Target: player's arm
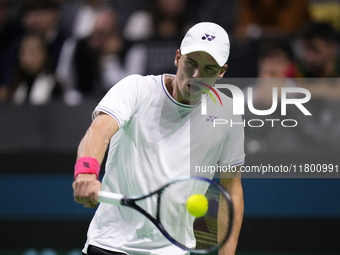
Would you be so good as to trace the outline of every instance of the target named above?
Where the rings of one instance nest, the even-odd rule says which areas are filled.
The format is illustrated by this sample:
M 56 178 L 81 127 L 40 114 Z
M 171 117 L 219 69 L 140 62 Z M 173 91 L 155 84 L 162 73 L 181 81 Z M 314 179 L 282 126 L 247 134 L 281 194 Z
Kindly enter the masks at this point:
M 244 207 L 243 195 L 243 191 L 241 181 L 241 176 L 235 176 L 235 178 L 230 178 L 222 173 L 221 174 L 220 179 L 220 183 L 227 189 L 231 196 L 234 206 L 234 221 L 231 235 L 227 242 L 219 251 L 219 255 L 234 255 L 236 250 L 237 245 L 243 219 Z M 223 214 L 219 210 L 218 220 L 223 222 Z M 237 173 L 240 173 L 240 167 L 237 167 Z M 223 208 L 223 205 L 220 205 L 220 208 Z
M 119 127 L 117 121 L 110 116 L 104 113 L 100 113 L 93 121 L 79 145 L 77 155 L 77 160 L 83 157 L 88 157 L 92 158 L 96 161 L 101 165 L 110 140 L 114 134 L 118 131 Z M 74 198 L 77 203 L 81 203 L 86 207 L 94 207 L 98 204 L 97 199 L 97 194 L 101 189 L 101 183 L 97 179 L 96 174 L 90 174 L 82 173 L 78 174 L 75 180 L 72 185 L 74 192 Z

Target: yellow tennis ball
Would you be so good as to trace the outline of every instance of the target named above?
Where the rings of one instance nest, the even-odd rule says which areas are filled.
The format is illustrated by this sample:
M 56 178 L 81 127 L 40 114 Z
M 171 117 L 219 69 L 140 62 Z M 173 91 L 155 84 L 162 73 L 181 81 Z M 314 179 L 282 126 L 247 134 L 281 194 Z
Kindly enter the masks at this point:
M 205 215 L 208 209 L 208 201 L 206 197 L 204 195 L 200 194 L 193 194 L 195 195 L 191 195 L 187 200 L 186 205 L 188 211 L 192 216 L 197 217 L 201 217 Z

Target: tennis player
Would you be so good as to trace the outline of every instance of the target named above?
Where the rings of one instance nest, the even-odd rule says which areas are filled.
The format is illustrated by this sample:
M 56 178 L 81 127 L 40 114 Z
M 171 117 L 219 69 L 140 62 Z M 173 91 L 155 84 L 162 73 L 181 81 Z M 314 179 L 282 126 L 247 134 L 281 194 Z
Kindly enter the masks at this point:
M 202 79 L 212 77 L 214 81 L 223 77 L 228 67 L 226 63 L 229 57 L 230 45 L 228 33 L 216 23 L 204 22 L 195 25 L 188 31 L 175 55 L 174 65 L 178 67 L 176 75 L 167 74 L 154 76 L 131 75 L 118 82 L 103 98 L 93 112 L 93 121 L 79 145 L 73 185 L 75 201 L 87 207 L 97 207 L 97 192 L 103 190 L 130 196 L 148 194 L 178 177 L 190 174 L 196 166 L 235 166 L 239 167 L 244 161 L 244 134 L 243 125 L 219 125 L 213 126 L 211 118 L 233 119 L 234 123 L 241 123 L 241 117 L 232 115 L 232 99 L 217 91 L 224 104 L 215 106 L 212 98 L 207 96 L 208 116 L 202 115 L 200 106 L 201 96 L 205 92 L 194 85 L 191 78 Z M 83 250 L 83 254 L 161 254 L 170 255 L 187 253 L 169 242 L 147 218 L 130 208 L 100 204 L 90 224 L 87 236 L 87 241 Z M 240 175 L 233 178 L 225 178 L 222 174 L 220 182 L 231 194 L 235 209 L 235 219 L 232 234 L 225 246 L 219 250 L 219 254 L 235 254 L 243 216 L 243 196 Z M 97 178 L 107 147 L 109 148 L 102 184 Z M 155 212 L 155 200 L 142 205 L 146 211 Z M 196 174 L 211 179 L 215 174 L 203 171 Z

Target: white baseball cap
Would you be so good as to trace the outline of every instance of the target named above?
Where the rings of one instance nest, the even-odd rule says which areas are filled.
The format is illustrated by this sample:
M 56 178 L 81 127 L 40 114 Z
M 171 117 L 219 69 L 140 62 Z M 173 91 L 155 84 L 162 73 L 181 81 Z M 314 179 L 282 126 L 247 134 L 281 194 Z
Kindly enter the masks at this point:
M 186 54 L 194 52 L 203 51 L 211 55 L 221 67 L 227 62 L 229 56 L 230 48 L 230 44 L 229 37 L 226 31 L 220 26 L 214 23 L 208 22 L 202 22 L 195 25 L 189 29 L 182 41 L 180 48 L 182 54 Z

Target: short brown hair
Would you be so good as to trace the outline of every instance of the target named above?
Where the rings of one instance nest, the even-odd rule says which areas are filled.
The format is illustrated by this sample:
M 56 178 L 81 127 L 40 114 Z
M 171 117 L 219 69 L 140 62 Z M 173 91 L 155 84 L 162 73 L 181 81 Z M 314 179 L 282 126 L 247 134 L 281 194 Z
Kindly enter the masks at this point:
M 59 4 L 58 1 L 54 0 L 25 0 L 23 4 L 23 12 L 27 12 L 29 11 L 43 9 L 57 9 L 59 8 Z

